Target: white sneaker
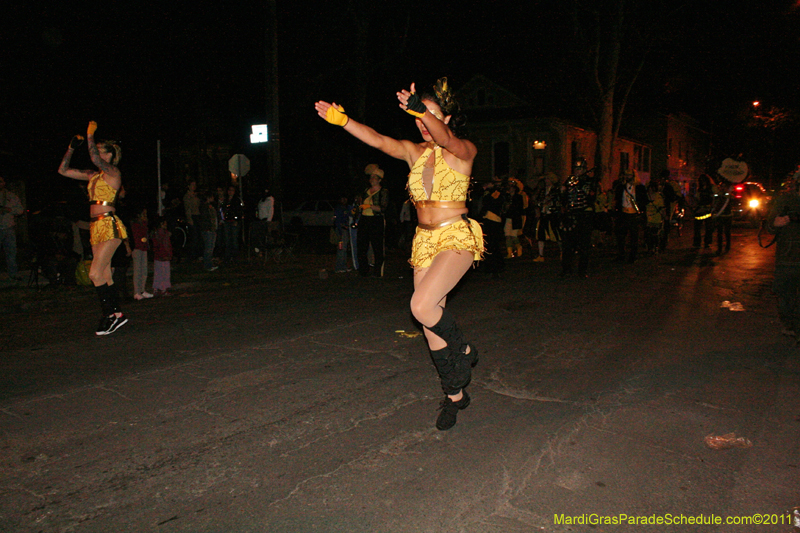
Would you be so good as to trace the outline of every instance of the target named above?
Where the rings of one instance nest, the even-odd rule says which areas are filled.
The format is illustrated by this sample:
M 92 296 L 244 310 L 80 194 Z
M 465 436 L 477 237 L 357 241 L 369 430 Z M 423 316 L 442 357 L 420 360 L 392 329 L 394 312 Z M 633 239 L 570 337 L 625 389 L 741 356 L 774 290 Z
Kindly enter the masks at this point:
M 145 291 L 141 293 L 142 298 L 153 298 L 154 295 Z
M 144 299 L 144 296 L 142 294 L 138 293 L 134 295 L 134 299 L 136 300 L 140 300 Z

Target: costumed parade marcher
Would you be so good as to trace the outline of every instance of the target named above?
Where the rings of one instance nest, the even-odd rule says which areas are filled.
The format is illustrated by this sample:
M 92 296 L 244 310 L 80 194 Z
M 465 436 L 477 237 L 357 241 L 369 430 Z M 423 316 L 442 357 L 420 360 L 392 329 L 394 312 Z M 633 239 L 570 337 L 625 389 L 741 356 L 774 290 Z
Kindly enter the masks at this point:
M 636 260 L 638 248 L 639 233 L 644 220 L 647 201 L 647 189 L 640 183 L 634 170 L 624 170 L 621 179 L 615 190 L 615 212 L 616 216 L 615 229 L 617 244 L 617 251 L 616 262 L 626 261 L 632 263 Z M 626 243 L 628 252 L 626 257 Z
M 97 128 L 96 122 L 92 121 L 88 125 L 86 138 L 91 161 L 99 170 L 78 170 L 69 167 L 74 150 L 83 143 L 83 137 L 77 135 L 73 137 L 58 169 L 59 174 L 74 179 L 88 181 L 88 189 L 91 221 L 90 230 L 90 239 L 93 257 L 89 272 L 89 276 L 97 292 L 103 316 L 96 330 L 96 335 L 107 335 L 114 332 L 129 320 L 121 311 L 116 287 L 113 282 L 111 267 L 111 260 L 118 246 L 127 236 L 125 226 L 115 214 L 115 201 L 121 185 L 121 174 L 117 166 L 121 157 L 121 149 L 118 144 L 112 141 L 95 142 L 94 135 Z
M 473 163 L 477 150 L 474 144 L 455 135 L 454 131 L 459 124 L 458 106 L 443 77 L 436 85 L 433 94 L 416 95 L 415 84 L 397 93 L 400 108 L 414 116 L 423 141 L 419 143 L 387 137 L 348 117 L 341 106 L 321 101 L 315 104 L 316 112 L 329 123 L 340 126 L 354 137 L 394 158 L 406 161 L 411 170 L 407 186 L 417 211 L 418 225 L 413 244 L 411 262 L 414 269 L 414 291 L 411 301 L 411 312 L 422 325 L 445 395 L 436 424 L 437 429 L 448 430 L 456 424 L 458 412 L 468 407 L 471 399 L 465 388 L 471 381 L 472 367 L 478 362 L 478 350 L 466 338 L 445 306 L 447 295 L 483 253 L 483 237 L 479 223 L 468 218 L 466 203 Z
M 693 211 L 694 221 L 693 248 L 700 248 L 702 242 L 704 248 L 710 248 L 713 237 L 713 193 L 714 182 L 708 174 L 704 174 L 698 177 L 697 189 L 694 200 Z
M 508 210 L 505 215 L 505 220 L 504 231 L 507 254 L 506 258 L 509 259 L 516 257 L 521 257 L 523 250 L 520 240 L 524 227 L 525 217 L 526 202 L 523 196 L 523 184 L 518 180 L 514 178 L 509 178 L 507 189 L 510 200 Z
M 574 254 L 578 253 L 578 276 L 587 277 L 591 246 L 594 206 L 597 193 L 597 182 L 586 169 L 585 161 L 579 161 L 574 167 L 574 173 L 566 180 L 562 203 L 563 204 L 561 225 L 562 231 L 562 275 L 572 274 L 573 270 Z
M 482 265 L 482 269 L 494 277 L 498 277 L 505 269 L 505 264 L 503 250 L 503 245 L 505 241 L 504 228 L 504 219 L 508 206 L 508 196 L 505 185 L 499 178 L 495 178 L 487 187 L 482 197 L 480 214 L 481 222 L 485 236 L 485 258 Z
M 665 203 L 664 196 L 661 191 L 661 184 L 656 180 L 651 180 L 647 187 L 648 199 L 646 209 L 645 244 L 647 252 L 658 253 L 661 249 L 661 244 L 666 219 L 665 214 Z
M 385 251 L 385 236 L 386 224 L 385 215 L 388 205 L 388 191 L 380 185 L 384 176 L 384 171 L 374 164 L 366 166 L 365 172 L 369 177 L 370 187 L 365 191 L 359 207 L 360 211 L 357 233 L 357 249 L 359 274 L 365 277 L 369 275 L 371 267 L 368 258 L 368 252 L 371 246 L 374 258 L 374 270 L 373 275 L 382 278 L 383 274 Z
M 559 177 L 555 174 L 549 171 L 538 184 L 535 197 L 537 218 L 536 227 L 536 235 L 539 255 L 533 262 L 544 262 L 545 241 L 557 242 L 561 247 L 561 235 L 559 230 L 561 205 L 561 189 L 559 185 Z
M 714 230 L 717 232 L 717 246 L 716 255 L 721 255 L 729 251 L 731 247 L 731 234 L 733 218 L 732 205 L 731 184 L 723 178 L 719 178 L 719 183 L 713 187 L 713 207 L 712 218 Z

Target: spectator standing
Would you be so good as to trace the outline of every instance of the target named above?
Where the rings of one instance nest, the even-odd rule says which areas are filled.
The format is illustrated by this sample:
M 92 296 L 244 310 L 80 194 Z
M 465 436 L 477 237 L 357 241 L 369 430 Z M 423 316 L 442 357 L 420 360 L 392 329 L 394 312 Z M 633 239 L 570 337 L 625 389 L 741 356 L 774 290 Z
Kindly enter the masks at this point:
M 16 281 L 20 280 L 17 261 L 16 222 L 15 217 L 22 215 L 24 211 L 23 207 L 18 196 L 6 188 L 6 183 L 4 178 L 0 176 L 0 245 L 4 250 L 7 271 L 9 278 Z
M 335 273 L 344 273 L 349 271 L 347 258 L 350 245 L 350 229 L 354 207 L 348 201 L 347 197 L 341 197 L 339 203 L 334 210 L 334 230 L 338 238 L 335 269 Z
M 201 256 L 201 239 L 196 225 L 200 212 L 200 205 L 201 201 L 197 193 L 197 186 L 196 181 L 192 180 L 188 182 L 186 193 L 183 195 L 183 203 L 188 233 L 188 255 L 191 260 Z
M 224 238 L 224 258 L 227 263 L 237 258 L 239 250 L 239 243 L 242 214 L 242 203 L 234 185 L 230 185 L 227 190 L 227 194 L 225 200 L 222 210 L 223 214 Z
M 205 270 L 210 272 L 218 269 L 213 263 L 213 256 L 217 235 L 217 231 L 219 224 L 218 210 L 216 206 L 216 196 L 214 192 L 209 191 L 204 196 L 204 203 L 201 205 L 199 219 L 199 228 L 203 241 L 204 246 L 203 251 L 203 265 Z
M 171 262 L 173 253 L 173 249 L 171 239 L 171 234 L 168 228 L 166 218 L 160 218 L 156 229 L 153 235 L 154 274 L 153 287 L 156 296 L 169 296 L 168 290 L 171 288 Z M 199 224 L 199 206 L 198 211 L 195 221 Z
M 256 220 L 253 225 L 251 236 L 252 244 L 257 250 L 266 246 L 267 236 L 269 233 L 270 227 L 274 217 L 274 198 L 270 193 L 269 188 L 265 188 L 262 196 L 257 205 L 256 214 Z
M 148 258 L 149 242 L 148 219 L 147 209 L 143 208 L 138 213 L 131 225 L 134 245 L 132 253 L 133 263 L 133 275 L 134 299 L 137 300 L 152 298 L 153 294 L 146 291 L 146 285 L 148 274 Z

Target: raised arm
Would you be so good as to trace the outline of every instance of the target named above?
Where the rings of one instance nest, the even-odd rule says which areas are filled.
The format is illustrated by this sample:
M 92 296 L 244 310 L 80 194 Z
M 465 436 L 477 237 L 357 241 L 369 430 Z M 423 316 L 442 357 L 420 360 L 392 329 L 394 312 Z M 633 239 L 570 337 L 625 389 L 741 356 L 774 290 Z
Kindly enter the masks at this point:
M 416 117 L 420 120 L 436 143 L 459 159 L 467 162 L 471 165 L 477 153 L 477 149 L 473 143 L 468 140 L 459 138 L 454 135 L 448 126 L 449 118 L 436 116 L 426 107 L 416 94 L 415 83 L 411 83 L 410 90 L 403 90 L 397 93 L 400 108 Z
M 105 174 L 105 181 L 113 188 L 118 190 L 121 185 L 121 173 L 117 167 L 101 157 L 94 138 L 94 133 L 97 128 L 97 122 L 91 121 L 87 128 L 87 141 L 90 158 L 93 163 Z
M 319 101 L 314 104 L 318 115 L 331 124 L 341 126 L 349 133 L 366 144 L 381 151 L 394 158 L 404 160 L 411 166 L 413 162 L 412 156 L 416 146 L 411 141 L 399 140 L 380 134 L 370 127 L 356 121 L 346 115 L 343 107 L 333 103 Z
M 70 167 L 70 161 L 75 149 L 81 145 L 85 137 L 76 134 L 72 139 L 68 148 L 59 166 L 58 171 L 60 175 L 74 179 L 83 180 L 89 180 L 95 171 L 74 169 Z

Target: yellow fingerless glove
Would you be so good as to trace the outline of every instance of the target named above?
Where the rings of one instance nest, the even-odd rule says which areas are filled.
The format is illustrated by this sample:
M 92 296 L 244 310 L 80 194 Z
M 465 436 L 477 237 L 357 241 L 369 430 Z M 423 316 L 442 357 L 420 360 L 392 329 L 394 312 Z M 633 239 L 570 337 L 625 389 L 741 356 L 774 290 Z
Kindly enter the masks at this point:
M 95 121 L 91 121 L 88 126 L 87 129 L 87 136 L 92 136 L 95 132 L 97 129 L 97 124 Z
M 331 124 L 340 126 L 344 127 L 347 123 L 349 121 L 349 117 L 344 113 L 344 109 L 342 106 L 338 106 L 338 109 L 332 105 L 326 112 L 325 120 Z

